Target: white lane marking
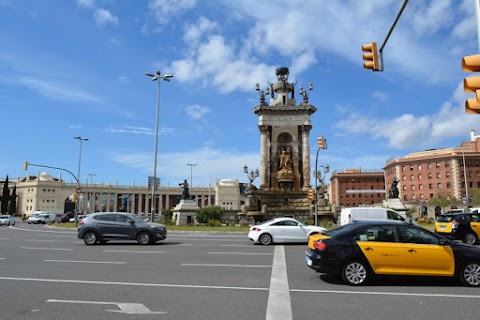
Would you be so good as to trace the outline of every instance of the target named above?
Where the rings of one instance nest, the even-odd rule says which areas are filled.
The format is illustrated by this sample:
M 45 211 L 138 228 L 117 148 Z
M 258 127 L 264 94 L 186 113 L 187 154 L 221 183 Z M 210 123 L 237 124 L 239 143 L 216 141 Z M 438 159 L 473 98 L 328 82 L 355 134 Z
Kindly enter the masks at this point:
M 262 248 L 263 247 L 259 247 L 250 245 L 220 245 L 223 247 L 245 247 L 254 248 L 254 247 L 258 248 Z
M 117 262 L 99 261 L 84 261 L 66 260 L 44 260 L 44 262 L 51 262 L 70 263 L 77 263 L 96 264 L 126 264 L 126 262 Z
M 34 250 L 45 250 L 62 251 L 73 251 L 73 249 L 63 248 L 42 248 L 26 247 L 20 247 L 21 249 Z
M 342 294 L 365 295 L 386 295 L 397 296 L 432 297 L 436 297 L 459 298 L 465 298 L 480 299 L 480 295 L 456 295 L 446 294 L 424 293 L 407 293 L 385 292 L 356 292 L 344 291 L 322 290 L 296 289 L 292 289 L 291 292 L 314 293 L 325 293 Z
M 207 254 L 211 254 L 228 255 L 273 255 L 273 253 L 260 253 L 242 252 L 207 252 Z
M 0 260 L 5 260 L 7 258 L 0 258 Z
M 198 264 L 182 263 L 181 266 L 187 266 L 214 267 L 230 267 L 249 268 L 269 268 L 272 266 L 270 265 L 247 265 L 227 264 Z
M 14 227 L 10 226 L 11 229 L 19 230 L 24 231 L 31 232 L 48 233 L 65 234 L 69 234 L 78 233 L 78 231 L 76 229 L 71 231 L 59 231 L 58 229 L 56 230 L 49 230 L 31 229 L 27 229 L 18 227 Z
M 101 250 L 104 252 L 108 252 L 125 253 L 162 253 L 162 254 L 166 252 L 164 251 L 145 251 L 127 250 Z
M 201 289 L 213 289 L 236 290 L 259 291 L 267 291 L 269 288 L 251 287 L 231 287 L 227 286 L 187 285 L 178 284 L 142 283 L 115 282 L 101 281 L 78 280 L 58 279 L 51 279 L 29 278 L 0 277 L 0 280 L 25 281 L 43 282 L 62 283 L 88 284 L 109 285 L 131 286 L 152 287 L 161 287 L 178 288 Z
M 276 320 L 280 319 L 285 320 L 289 320 L 293 319 L 293 315 L 291 305 L 290 292 L 289 287 L 287 270 L 285 258 L 285 253 L 284 246 L 276 246 L 275 248 L 269 292 L 266 316 L 265 320 Z
M 9 238 L 0 238 L 0 240 L 9 240 Z
M 113 304 L 118 306 L 121 310 L 105 310 L 105 311 L 121 313 L 132 314 L 167 314 L 166 312 L 152 311 L 150 310 L 142 304 L 136 303 L 129 303 L 109 302 L 91 301 L 69 300 L 64 300 L 50 299 L 46 301 L 49 302 L 69 303 L 86 304 L 112 305 Z
M 39 239 L 24 239 L 24 241 L 31 242 L 56 242 L 56 240 Z

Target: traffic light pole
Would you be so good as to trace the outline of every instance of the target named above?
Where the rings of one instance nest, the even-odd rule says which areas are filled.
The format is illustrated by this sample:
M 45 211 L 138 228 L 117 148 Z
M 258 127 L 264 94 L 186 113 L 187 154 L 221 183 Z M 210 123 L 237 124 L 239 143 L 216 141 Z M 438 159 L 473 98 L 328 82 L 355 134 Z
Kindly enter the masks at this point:
M 72 172 L 68 170 L 63 168 L 50 166 L 35 164 L 25 161 L 24 165 L 24 169 L 26 170 L 28 169 L 28 165 L 32 166 L 48 168 L 52 169 L 61 170 L 67 172 L 72 175 L 75 180 L 77 184 L 77 190 L 80 189 L 80 184 L 78 179 Z M 75 225 L 77 228 L 78 220 L 78 198 L 77 201 L 75 203 Z
M 315 222 L 315 226 L 318 226 L 318 203 L 317 199 L 318 195 L 318 176 L 317 178 L 318 170 L 318 158 L 320 147 L 317 148 L 317 149 L 315 165 L 315 184 L 314 203 L 314 210 L 315 216 L 314 220 Z

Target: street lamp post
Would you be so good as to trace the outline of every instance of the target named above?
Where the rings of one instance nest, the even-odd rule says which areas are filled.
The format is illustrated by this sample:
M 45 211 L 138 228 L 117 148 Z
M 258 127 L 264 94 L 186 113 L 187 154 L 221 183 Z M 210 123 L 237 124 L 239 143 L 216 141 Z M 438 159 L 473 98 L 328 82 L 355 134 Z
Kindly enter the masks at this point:
M 174 75 L 164 75 L 162 76 L 160 71 L 156 71 L 156 74 L 147 73 L 144 75 L 151 77 L 152 81 L 158 81 L 157 100 L 156 116 L 155 133 L 154 157 L 153 178 L 152 192 L 151 201 L 151 221 L 154 222 L 155 210 L 156 204 L 155 189 L 156 191 L 157 161 L 158 139 L 159 120 L 160 106 L 160 87 L 161 79 L 165 81 L 169 81 Z
M 90 139 L 78 136 L 77 136 L 73 138 L 77 140 L 80 142 L 79 156 L 78 165 L 77 184 L 77 194 L 81 190 L 80 185 L 81 178 L 80 177 L 81 163 L 82 147 L 83 141 L 87 141 Z M 76 226 L 78 222 L 78 213 L 80 205 L 79 196 L 76 203 L 75 204 L 75 217 L 74 219 L 75 221 Z
M 196 166 L 197 166 L 197 164 L 193 164 L 189 163 L 186 165 L 190 166 L 191 172 L 190 187 L 193 188 L 193 167 Z
M 88 209 L 89 213 L 91 213 L 92 205 L 92 192 L 93 176 L 97 176 L 96 175 L 95 173 L 88 173 L 88 174 L 90 177 L 90 187 L 89 194 L 88 205 Z

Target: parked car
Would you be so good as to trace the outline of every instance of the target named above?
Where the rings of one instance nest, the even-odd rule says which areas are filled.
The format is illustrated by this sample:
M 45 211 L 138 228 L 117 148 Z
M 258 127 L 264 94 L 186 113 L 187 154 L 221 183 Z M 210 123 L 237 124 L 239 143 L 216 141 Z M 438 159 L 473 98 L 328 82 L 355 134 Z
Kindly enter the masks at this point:
M 478 240 L 480 236 L 480 213 L 464 212 L 466 213 L 452 213 L 438 216 L 435 225 L 435 233 L 439 235 L 443 236 L 452 240 L 460 240 L 468 244 L 475 244 Z
M 292 218 L 282 217 L 284 218 L 276 218 L 268 220 L 254 226 L 249 229 L 248 238 L 254 242 L 266 245 L 273 243 L 307 243 L 308 239 L 310 235 L 327 231 L 325 228 L 316 226 L 307 226 Z
M 388 208 L 376 207 L 350 207 L 346 208 L 342 208 L 340 215 L 340 226 L 354 221 L 373 220 L 395 220 L 413 224 L 414 223 L 411 219 L 407 217 L 403 217 L 400 213 Z
M 78 227 L 78 238 L 83 239 L 86 245 L 92 245 L 98 242 L 104 243 L 110 240 L 136 240 L 139 244 L 144 245 L 151 244 L 157 241 L 166 239 L 167 235 L 167 228 L 162 224 L 146 222 L 139 217 L 131 213 L 115 212 L 101 212 L 99 213 L 92 213 L 79 222 Z
M 13 216 L 11 215 L 1 215 L 0 218 L 0 226 L 6 225 L 8 226 L 13 225 L 13 226 L 15 225 L 15 221 Z
M 87 215 L 78 215 L 77 217 L 78 221 L 80 221 L 84 219 Z M 73 218 L 75 217 L 71 218 L 70 217 L 69 222 L 75 222 L 75 218 Z
M 364 285 L 373 277 L 377 275 L 388 276 L 430 276 L 457 277 L 465 286 L 480 287 L 480 248 L 448 240 L 416 225 L 412 225 L 394 221 L 361 221 L 348 224 L 329 231 L 325 234 L 314 235 L 310 237 L 305 259 L 307 266 L 319 272 L 340 276 L 344 282 L 350 285 Z
M 70 213 L 65 213 L 59 216 L 57 216 L 56 220 L 58 223 L 62 223 L 69 222 L 70 218 L 73 218 L 74 216 L 74 212 L 68 212 Z
M 51 224 L 49 223 L 55 223 L 56 219 L 56 214 L 53 212 L 45 212 L 41 214 L 45 219 L 45 223 Z
M 30 224 L 38 224 L 43 223 L 41 224 L 46 224 L 46 220 L 45 216 L 41 213 L 34 213 L 27 219 L 27 223 Z

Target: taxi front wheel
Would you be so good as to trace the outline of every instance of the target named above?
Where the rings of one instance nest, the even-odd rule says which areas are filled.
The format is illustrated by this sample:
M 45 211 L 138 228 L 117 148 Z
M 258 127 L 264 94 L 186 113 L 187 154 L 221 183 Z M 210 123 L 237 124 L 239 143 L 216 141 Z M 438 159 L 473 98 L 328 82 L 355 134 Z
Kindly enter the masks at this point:
M 480 263 L 478 262 L 467 262 L 462 268 L 460 274 L 460 279 L 463 284 L 467 286 L 475 287 L 479 287 L 480 285 Z
M 346 263 L 342 269 L 342 278 L 344 282 L 352 286 L 356 286 L 363 285 L 368 281 L 370 277 L 369 272 L 366 266 L 363 262 L 357 261 L 351 261 Z

